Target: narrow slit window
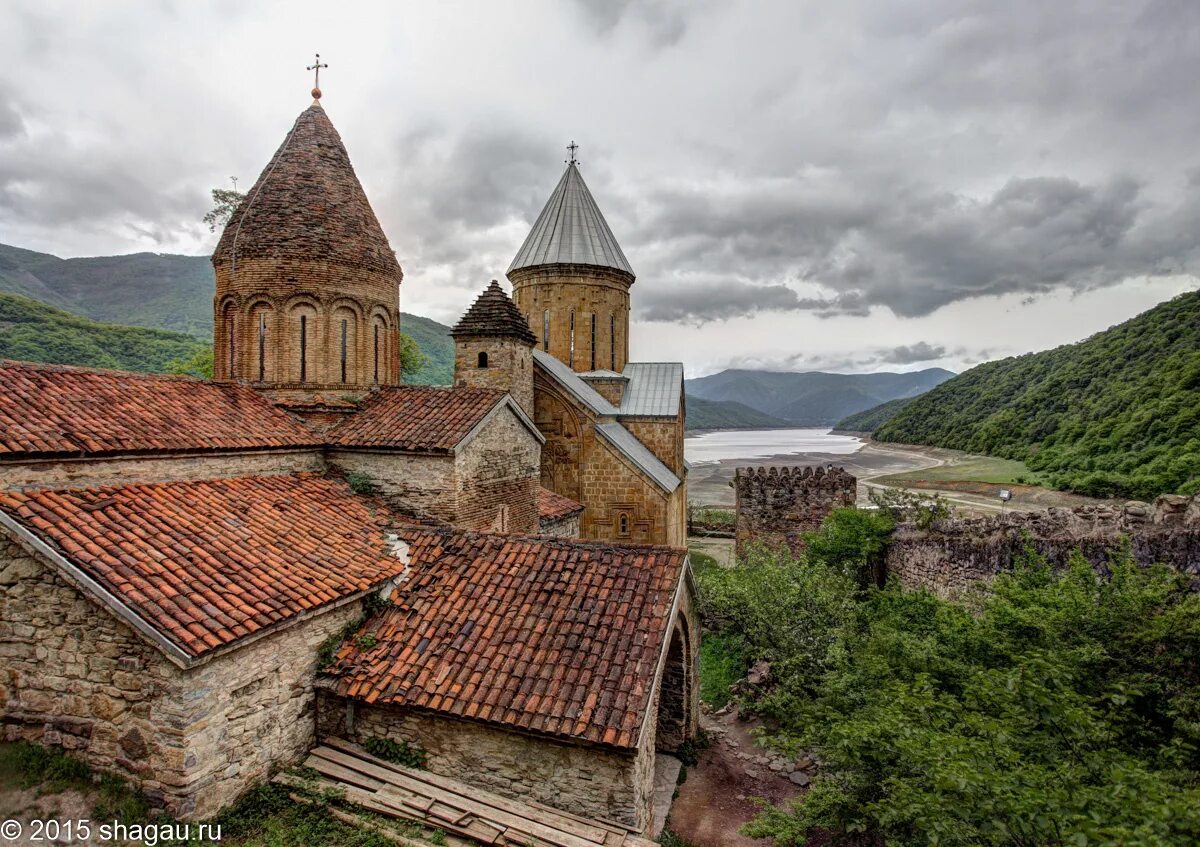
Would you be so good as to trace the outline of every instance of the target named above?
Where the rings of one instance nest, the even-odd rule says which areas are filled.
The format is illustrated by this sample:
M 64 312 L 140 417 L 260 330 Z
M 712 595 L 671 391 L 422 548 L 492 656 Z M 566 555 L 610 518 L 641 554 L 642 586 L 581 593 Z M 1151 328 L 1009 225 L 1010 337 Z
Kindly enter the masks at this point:
M 479 352 L 477 359 L 477 367 L 483 369 L 488 368 L 488 356 L 487 352 Z
M 374 336 L 373 340 L 374 350 L 374 371 L 373 380 L 377 385 L 379 382 L 379 327 L 377 323 L 374 327 Z
M 594 371 L 596 367 L 596 316 L 594 312 L 591 316 L 590 327 L 590 369 Z
M 573 368 L 574 366 L 575 346 L 575 312 L 571 311 L 570 315 L 569 332 L 569 366 Z
M 619 516 L 618 523 L 618 530 L 620 535 L 629 535 L 629 519 L 627 513 L 622 512 Z
M 234 368 L 235 366 L 235 341 L 234 320 L 232 314 L 227 313 L 226 319 L 226 323 L 228 346 L 227 354 L 228 360 L 228 376 L 231 380 L 235 378 Z
M 348 321 L 342 318 L 340 325 L 340 374 L 342 383 L 347 383 L 347 353 Z
M 616 342 L 615 319 L 615 315 L 610 315 L 610 368 L 615 371 L 615 352 Z
M 265 382 L 265 362 L 266 340 L 266 320 L 265 313 L 260 312 L 259 316 L 258 335 L 258 353 L 259 357 L 258 378 L 258 382 Z
M 547 353 L 549 350 L 550 322 L 550 313 L 548 309 L 543 312 L 543 350 Z
M 300 315 L 300 382 L 307 382 L 307 365 L 306 361 L 307 345 L 307 315 Z

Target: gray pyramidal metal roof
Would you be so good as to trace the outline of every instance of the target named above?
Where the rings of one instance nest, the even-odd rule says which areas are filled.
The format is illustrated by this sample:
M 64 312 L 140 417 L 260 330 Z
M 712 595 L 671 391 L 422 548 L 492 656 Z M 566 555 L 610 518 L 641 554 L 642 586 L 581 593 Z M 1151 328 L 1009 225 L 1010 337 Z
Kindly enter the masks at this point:
M 595 266 L 623 271 L 633 276 L 634 272 L 586 185 L 575 162 L 571 162 L 508 269 L 509 273 L 518 269 L 558 263 Z

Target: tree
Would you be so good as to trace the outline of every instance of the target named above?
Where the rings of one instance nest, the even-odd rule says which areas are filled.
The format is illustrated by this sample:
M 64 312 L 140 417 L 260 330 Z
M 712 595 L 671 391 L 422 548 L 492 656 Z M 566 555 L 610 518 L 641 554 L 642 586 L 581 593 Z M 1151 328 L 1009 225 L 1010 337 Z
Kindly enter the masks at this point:
M 207 347 L 198 351 L 189 357 L 176 359 L 169 361 L 166 366 L 167 373 L 175 375 L 183 375 L 192 376 L 204 379 L 211 379 L 213 375 L 213 365 L 214 355 L 211 347 Z
M 399 347 L 401 374 L 407 377 L 414 375 L 427 365 L 428 359 L 414 339 L 401 331 L 399 335 Z
M 227 189 L 213 188 L 211 193 L 214 206 L 203 218 L 203 222 L 209 226 L 210 230 L 214 232 L 220 227 L 224 227 L 231 218 L 233 214 L 244 200 L 246 195 L 234 189 Z

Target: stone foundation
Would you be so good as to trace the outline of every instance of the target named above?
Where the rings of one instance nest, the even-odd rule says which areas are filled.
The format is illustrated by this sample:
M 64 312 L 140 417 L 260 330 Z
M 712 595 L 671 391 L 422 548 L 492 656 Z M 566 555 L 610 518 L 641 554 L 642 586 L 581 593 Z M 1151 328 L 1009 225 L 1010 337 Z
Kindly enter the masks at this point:
M 300 758 L 313 743 L 313 691 L 318 647 L 325 638 L 362 614 L 358 600 L 312 617 L 190 669 L 182 669 L 16 543 L 0 536 L 0 717 L 6 741 L 26 740 L 73 751 L 96 769 L 118 773 L 178 818 L 190 819 L 211 816 L 269 773 Z
M 625 752 L 572 744 L 495 728 L 477 722 L 463 721 L 395 707 L 370 706 L 320 691 L 318 707 L 318 738 L 339 737 L 361 744 L 372 738 L 385 738 L 418 746 L 427 753 L 427 768 L 434 773 L 462 781 L 516 799 L 541 803 L 584 816 L 614 820 L 640 831 L 649 824 L 649 808 L 652 795 L 653 749 Z

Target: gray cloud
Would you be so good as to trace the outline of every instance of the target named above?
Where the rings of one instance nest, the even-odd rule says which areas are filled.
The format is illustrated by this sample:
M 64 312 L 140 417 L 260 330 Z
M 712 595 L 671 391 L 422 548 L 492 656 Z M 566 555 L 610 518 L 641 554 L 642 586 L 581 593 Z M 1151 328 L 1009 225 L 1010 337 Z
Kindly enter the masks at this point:
M 904 365 L 935 360 L 942 358 L 946 355 L 946 348 L 942 345 L 931 345 L 926 342 L 922 341 L 911 345 L 902 345 L 882 352 L 879 358 L 882 362 Z

